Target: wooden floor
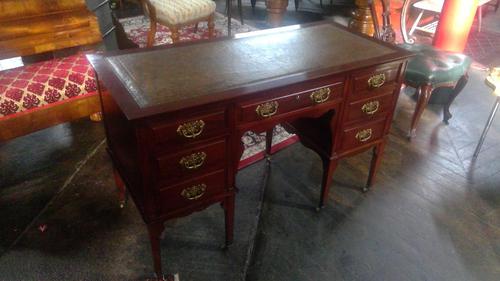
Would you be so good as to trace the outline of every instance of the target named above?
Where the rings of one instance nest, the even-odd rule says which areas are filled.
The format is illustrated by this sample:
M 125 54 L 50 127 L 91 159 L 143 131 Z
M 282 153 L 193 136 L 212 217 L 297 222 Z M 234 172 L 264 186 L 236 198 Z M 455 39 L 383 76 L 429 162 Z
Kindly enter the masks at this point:
M 447 127 L 441 122 L 442 110 L 440 105 L 430 105 L 424 113 L 415 139 L 411 143 L 405 137 L 415 103 L 409 89 L 401 94 L 377 183 L 369 193 L 363 194 L 359 191 L 366 179 L 370 156 L 368 152 L 342 161 L 336 173 L 327 206 L 319 213 L 313 211 L 319 197 L 321 166 L 320 157 L 298 143 L 273 155 L 269 168 L 264 160 L 240 171 L 237 179 L 240 190 L 237 196 L 235 243 L 227 250 L 220 250 L 224 237 L 223 212 L 219 206 L 213 206 L 204 211 L 168 224 L 162 244 L 165 271 L 179 274 L 181 281 L 202 280 L 295 280 L 396 280 L 498 281 L 500 277 L 500 121 L 497 117 L 477 161 L 472 161 L 472 154 L 494 100 L 489 88 L 484 85 L 485 71 L 476 65 L 471 71 L 470 82 L 452 106 L 453 117 Z M 54 127 L 0 145 L 0 280 L 147 280 L 153 272 L 147 233 L 141 218 L 132 201 L 123 209 L 119 209 L 111 171 L 111 163 L 105 151 L 103 124 L 82 120 Z M 499 13 L 485 15 L 484 29 L 500 33 Z M 310 13 L 317 18 L 318 3 L 302 1 L 304 18 Z M 258 25 L 264 25 L 259 9 L 253 18 L 247 5 L 244 16 Z M 500 65 L 500 52 L 491 56 L 490 63 Z

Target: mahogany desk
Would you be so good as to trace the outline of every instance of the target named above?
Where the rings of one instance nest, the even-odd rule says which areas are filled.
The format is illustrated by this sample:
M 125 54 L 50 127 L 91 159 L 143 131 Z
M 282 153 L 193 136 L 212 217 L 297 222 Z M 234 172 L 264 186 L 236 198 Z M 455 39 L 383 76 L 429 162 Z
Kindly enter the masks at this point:
M 235 178 L 243 147 L 240 137 L 248 130 L 259 132 L 270 130 L 279 123 L 287 123 L 287 127 L 297 133 L 304 144 L 321 154 L 324 164 L 321 204 L 322 207 L 338 159 L 375 147 L 368 185 L 373 182 L 392 119 L 407 58 L 411 55 L 407 51 L 355 34 L 331 22 L 322 22 L 310 25 L 294 26 L 250 33 L 241 38 L 230 38 L 144 50 L 121 51 L 88 57 L 95 69 L 98 76 L 109 152 L 113 161 L 118 186 L 125 184 L 136 204 L 149 230 L 155 269 L 158 276 L 162 275 L 159 242 L 165 220 L 186 215 L 220 201 L 225 211 L 226 243 L 232 242 L 235 187 Z

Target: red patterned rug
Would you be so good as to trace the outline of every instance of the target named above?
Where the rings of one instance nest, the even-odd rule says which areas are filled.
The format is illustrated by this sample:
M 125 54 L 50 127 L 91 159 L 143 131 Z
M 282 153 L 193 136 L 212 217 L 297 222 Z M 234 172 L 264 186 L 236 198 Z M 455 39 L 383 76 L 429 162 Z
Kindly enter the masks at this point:
M 265 133 L 257 134 L 253 132 L 246 132 L 242 138 L 245 149 L 239 165 L 240 169 L 260 160 L 264 158 L 265 144 Z M 147 36 L 149 29 L 149 20 L 143 16 L 120 19 L 122 25 L 128 38 L 142 48 L 146 46 Z M 286 147 L 296 142 L 298 137 L 285 131 L 284 128 L 278 125 L 274 130 L 272 147 L 271 152 L 275 152 Z M 189 26 L 185 27 L 180 30 L 180 41 L 191 41 L 208 39 L 208 32 L 207 23 L 199 23 L 198 32 L 194 33 L 194 26 Z M 169 28 L 158 24 L 155 39 L 155 46 L 172 43 Z M 227 36 L 227 17 L 217 13 L 215 19 L 216 37 Z M 243 25 L 238 21 L 232 18 L 231 25 L 232 34 L 241 33 L 259 30 L 247 25 Z

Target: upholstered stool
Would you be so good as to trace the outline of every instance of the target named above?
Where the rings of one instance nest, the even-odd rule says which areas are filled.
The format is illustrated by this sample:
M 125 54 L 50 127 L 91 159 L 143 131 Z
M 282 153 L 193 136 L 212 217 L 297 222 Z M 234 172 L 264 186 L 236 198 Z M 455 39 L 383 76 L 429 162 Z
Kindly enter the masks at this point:
M 433 90 L 443 87 L 448 87 L 453 89 L 444 107 L 443 112 L 443 121 L 447 124 L 452 115 L 449 109 L 451 104 L 465 86 L 468 80 L 468 76 L 467 72 L 471 64 L 471 59 L 466 55 L 447 52 L 436 49 L 430 46 L 415 44 L 404 44 L 400 46 L 416 53 L 415 58 L 411 59 L 407 67 L 404 79 L 404 83 L 409 86 L 416 88 L 418 97 L 416 107 L 412 119 L 408 137 L 411 138 L 416 135 L 416 129 L 421 116 L 424 110 L 427 105 Z
M 0 72 L 0 143 L 29 133 L 55 125 L 91 115 L 100 111 L 100 102 L 94 73 L 84 54 L 79 54 L 73 56 L 41 62 Z
M 211 39 L 214 35 L 214 16 L 216 5 L 212 0 L 141 0 L 143 4 L 144 10 L 149 16 L 150 20 L 150 31 L 148 35 L 147 47 L 153 46 L 156 32 L 156 24 L 159 23 L 166 26 L 170 29 L 173 43 L 179 42 L 179 28 L 186 25 L 193 24 L 197 27 L 198 22 L 203 21 L 207 21 L 208 23 L 209 36 Z
M 493 94 L 496 95 L 496 100 L 485 127 L 481 135 L 480 139 L 473 155 L 474 160 L 478 156 L 484 141 L 489 130 L 491 126 L 497 112 L 500 106 L 500 67 L 492 69 L 487 77 L 485 81 L 486 84 L 493 89 Z

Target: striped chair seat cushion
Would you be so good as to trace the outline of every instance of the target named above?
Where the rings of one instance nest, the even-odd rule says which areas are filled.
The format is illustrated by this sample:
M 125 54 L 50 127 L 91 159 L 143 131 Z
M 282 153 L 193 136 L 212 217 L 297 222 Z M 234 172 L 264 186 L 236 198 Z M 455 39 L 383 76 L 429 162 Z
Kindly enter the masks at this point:
M 151 4 L 156 8 L 156 15 L 159 21 L 168 25 L 178 25 L 194 21 L 205 18 L 215 12 L 216 4 L 211 0 L 150 0 Z

